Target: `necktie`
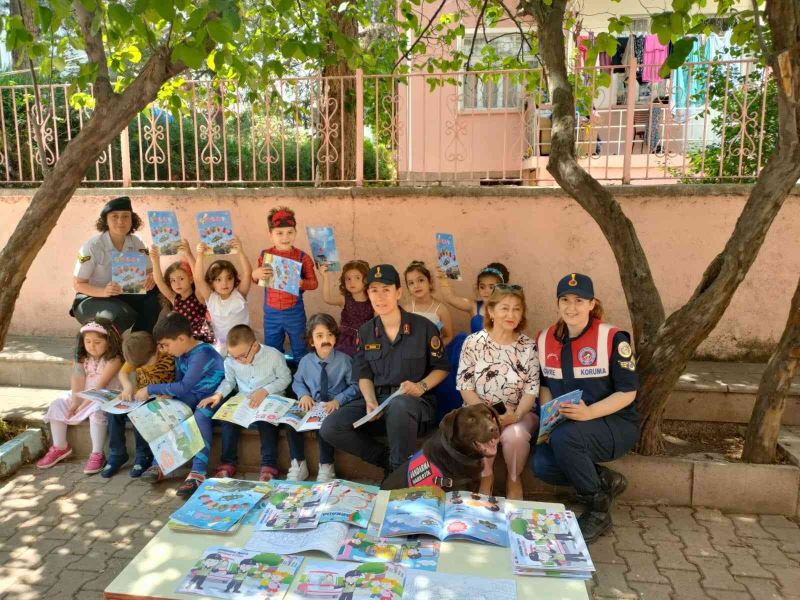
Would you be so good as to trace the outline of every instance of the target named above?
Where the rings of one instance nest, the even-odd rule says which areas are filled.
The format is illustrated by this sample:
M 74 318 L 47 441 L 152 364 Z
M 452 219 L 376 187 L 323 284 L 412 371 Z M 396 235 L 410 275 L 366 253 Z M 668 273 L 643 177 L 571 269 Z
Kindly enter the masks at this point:
M 328 402 L 328 376 L 326 368 L 327 364 L 321 361 L 319 364 L 321 368 L 320 379 L 319 394 L 319 398 L 321 402 Z

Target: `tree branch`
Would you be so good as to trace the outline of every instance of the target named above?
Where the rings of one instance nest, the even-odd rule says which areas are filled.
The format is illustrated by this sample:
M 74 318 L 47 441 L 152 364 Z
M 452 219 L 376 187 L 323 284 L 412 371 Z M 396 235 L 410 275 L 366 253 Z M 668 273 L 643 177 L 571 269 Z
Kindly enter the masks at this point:
M 772 53 L 765 40 L 758 4 L 758 0 L 752 0 L 755 29 L 759 45 L 767 63 L 772 62 Z
M 410 59 L 410 53 L 425 35 L 431 27 L 434 21 L 443 8 L 447 0 L 441 0 L 439 5 L 436 9 L 426 25 L 413 43 L 405 50 L 401 56 L 395 63 L 392 68 L 392 72 L 405 60 Z
M 528 45 L 529 50 L 534 50 L 531 44 L 528 40 L 520 22 L 517 18 L 503 1 L 504 0 L 496 0 L 499 4 L 504 10 L 513 23 L 516 25 L 521 37 L 523 43 Z
M 465 66 L 465 71 L 469 71 L 471 61 L 474 51 L 478 30 L 480 25 L 483 21 L 486 8 L 488 4 L 488 0 L 484 0 L 474 28 L 469 54 L 468 54 Z M 485 28 L 484 30 L 484 37 L 485 35 Z
M 90 61 L 97 66 L 98 71 L 94 86 L 94 95 L 98 106 L 106 104 L 115 96 L 110 81 L 106 54 L 101 35 L 91 33 L 91 28 L 94 12 L 90 13 L 79 0 L 74 0 L 73 5 L 85 44 L 85 50 Z

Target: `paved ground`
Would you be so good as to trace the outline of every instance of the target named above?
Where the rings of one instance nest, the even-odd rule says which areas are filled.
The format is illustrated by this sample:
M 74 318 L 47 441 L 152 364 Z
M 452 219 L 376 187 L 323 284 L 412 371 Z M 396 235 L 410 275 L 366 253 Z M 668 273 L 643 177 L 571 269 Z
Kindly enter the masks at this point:
M 155 487 L 132 480 L 123 474 L 108 481 L 81 473 L 80 462 L 72 461 L 43 472 L 28 466 L 0 485 L 0 599 L 98 599 L 106 585 L 164 524 L 167 517 L 181 503 L 174 495 L 174 484 L 164 483 Z M 597 565 L 596 579 L 589 584 L 595 598 L 749 599 L 786 598 L 800 599 L 800 529 L 796 522 L 778 516 L 725 515 L 716 510 L 669 507 L 622 506 L 615 508 L 615 530 L 592 546 L 592 556 Z

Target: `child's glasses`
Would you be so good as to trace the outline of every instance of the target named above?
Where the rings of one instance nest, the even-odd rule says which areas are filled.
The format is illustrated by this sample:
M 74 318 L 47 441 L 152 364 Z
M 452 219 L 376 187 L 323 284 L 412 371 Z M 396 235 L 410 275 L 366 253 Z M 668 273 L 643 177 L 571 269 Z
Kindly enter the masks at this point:
M 233 359 L 239 362 L 246 362 L 251 353 L 258 342 L 254 341 L 245 353 L 241 355 L 230 355 Z

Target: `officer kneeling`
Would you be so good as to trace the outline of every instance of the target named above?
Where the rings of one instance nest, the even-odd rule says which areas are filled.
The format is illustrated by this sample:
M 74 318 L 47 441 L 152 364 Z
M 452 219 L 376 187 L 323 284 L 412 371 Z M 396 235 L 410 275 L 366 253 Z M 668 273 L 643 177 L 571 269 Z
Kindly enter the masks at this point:
M 357 382 L 363 398 L 352 401 L 329 415 L 323 422 L 320 434 L 322 438 L 337 449 L 350 453 L 389 472 L 403 464 L 416 449 L 418 434 L 423 434 L 435 424 L 436 406 L 432 389 L 445 379 L 449 369 L 439 332 L 434 324 L 426 318 L 406 311 L 398 306 L 402 292 L 399 275 L 393 265 L 381 264 L 370 269 L 366 277 L 367 292 L 376 316 L 362 325 L 358 333 L 357 348 L 353 363 L 353 380 Z M 398 389 L 402 392 L 371 422 L 354 429 L 353 423 L 375 408 Z M 389 448 L 375 439 L 380 435 L 387 435 Z

